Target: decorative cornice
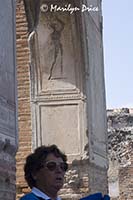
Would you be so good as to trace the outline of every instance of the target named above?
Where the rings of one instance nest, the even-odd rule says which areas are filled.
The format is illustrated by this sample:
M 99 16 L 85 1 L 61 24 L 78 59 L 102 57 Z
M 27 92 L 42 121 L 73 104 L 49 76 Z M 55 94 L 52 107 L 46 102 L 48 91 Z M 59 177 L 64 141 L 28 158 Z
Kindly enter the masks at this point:
M 39 97 L 41 96 L 37 97 L 37 96 L 33 98 L 32 99 L 33 104 L 34 103 L 39 102 L 43 102 L 41 101 L 45 102 L 49 101 L 47 102 L 52 101 L 63 101 L 67 100 L 65 101 L 73 100 L 77 100 L 86 101 L 86 96 L 84 96 L 80 94 L 72 94 L 70 95 L 50 95 Z

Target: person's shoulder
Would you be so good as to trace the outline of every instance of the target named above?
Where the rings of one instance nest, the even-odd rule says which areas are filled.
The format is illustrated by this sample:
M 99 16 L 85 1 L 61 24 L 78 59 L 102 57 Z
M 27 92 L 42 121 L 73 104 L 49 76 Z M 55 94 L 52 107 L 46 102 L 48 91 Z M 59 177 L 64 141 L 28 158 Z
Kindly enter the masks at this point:
M 29 193 L 20 198 L 20 200 L 38 200 L 38 199 L 32 192 L 30 193 Z

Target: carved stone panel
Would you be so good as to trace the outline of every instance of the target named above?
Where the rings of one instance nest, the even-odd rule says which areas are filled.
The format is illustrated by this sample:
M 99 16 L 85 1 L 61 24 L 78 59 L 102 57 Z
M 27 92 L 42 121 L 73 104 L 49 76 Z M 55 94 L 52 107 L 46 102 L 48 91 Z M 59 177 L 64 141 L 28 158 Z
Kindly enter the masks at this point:
M 81 55 L 79 46 L 80 46 L 79 38 L 78 33 L 79 33 L 77 24 L 76 23 L 76 18 L 75 14 L 71 15 L 66 12 L 44 12 L 42 8 L 43 8 L 44 2 L 40 6 L 40 10 L 39 21 L 36 29 L 34 38 L 35 40 L 35 48 L 32 50 L 36 52 L 35 53 L 34 67 L 35 67 L 34 73 L 34 77 L 36 80 L 35 85 L 36 91 L 36 95 L 48 94 L 52 92 L 57 94 L 67 92 L 65 93 L 71 92 L 71 93 L 79 91 L 79 79 L 78 75 L 81 67 Z
M 40 103 L 41 104 L 36 107 L 36 117 L 35 122 L 37 119 L 36 130 L 37 128 L 36 133 L 37 133 L 36 138 L 37 146 L 41 144 L 52 144 L 54 143 L 60 146 L 60 147 L 68 156 L 75 157 L 80 156 L 82 153 L 82 142 L 84 137 L 82 131 L 82 126 L 83 126 L 82 122 L 82 118 L 83 112 L 81 115 L 80 110 L 80 106 L 78 103 L 60 104 L 51 104 L 53 105 Z
M 85 114 L 81 105 L 84 99 L 82 85 L 82 78 L 83 74 L 81 73 L 83 64 L 82 59 L 81 35 L 80 34 L 81 27 L 80 26 L 80 15 L 76 15 L 76 13 L 71 14 L 68 12 L 53 12 L 49 10 L 45 11 L 46 7 L 51 5 L 52 3 L 56 5 L 61 6 L 68 4 L 68 0 L 52 1 L 41 0 L 40 3 L 40 9 L 36 15 L 37 23 L 33 30 L 30 33 L 29 38 L 29 42 L 31 50 L 31 84 L 32 112 L 33 144 L 34 147 L 44 144 L 50 144 L 54 143 L 58 145 L 72 158 L 79 158 L 84 152 L 84 144 L 88 143 L 83 129 L 87 129 L 82 125 L 82 119 Z M 69 1 L 72 5 L 76 1 Z

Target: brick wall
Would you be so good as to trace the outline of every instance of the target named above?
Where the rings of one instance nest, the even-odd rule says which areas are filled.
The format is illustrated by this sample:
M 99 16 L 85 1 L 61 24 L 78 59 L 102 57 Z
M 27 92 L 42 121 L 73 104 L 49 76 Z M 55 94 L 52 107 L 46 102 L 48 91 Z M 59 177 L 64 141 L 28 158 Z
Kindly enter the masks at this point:
M 119 171 L 119 175 L 120 189 L 120 199 L 123 200 L 132 200 L 133 198 L 133 162 L 132 165 L 131 165 L 127 167 L 123 167 L 123 168 L 121 167 Z
M 92 194 L 96 192 L 101 192 L 104 194 L 108 192 L 107 183 L 107 181 L 106 176 L 107 178 L 106 170 L 100 167 L 95 165 L 96 164 L 89 163 L 89 161 L 84 159 L 85 160 L 75 161 L 69 167 L 69 169 L 67 173 L 66 174 L 66 181 L 63 188 L 60 192 L 60 194 L 63 200 L 77 200 L 84 196 L 87 196 L 88 194 Z M 102 186 L 101 188 L 101 184 L 102 182 Z
M 17 49 L 17 70 L 18 90 L 18 107 L 19 137 L 19 147 L 16 158 L 17 164 L 17 172 L 16 174 L 17 178 L 16 182 L 17 188 L 18 197 L 20 193 L 21 194 L 22 194 L 27 191 L 26 184 L 25 179 L 24 181 L 23 166 L 25 161 L 25 157 L 31 152 L 31 140 L 32 142 L 31 133 L 31 118 L 30 97 L 30 76 L 29 59 L 29 55 L 28 40 L 28 36 L 27 23 L 25 13 L 23 2 L 23 0 L 17 0 L 16 7 L 16 29 Z

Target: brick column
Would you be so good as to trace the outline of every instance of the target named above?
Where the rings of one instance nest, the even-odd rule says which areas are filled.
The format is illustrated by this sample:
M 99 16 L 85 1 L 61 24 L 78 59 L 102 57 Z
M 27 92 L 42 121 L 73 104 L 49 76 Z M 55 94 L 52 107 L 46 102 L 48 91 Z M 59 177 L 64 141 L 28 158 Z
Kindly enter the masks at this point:
M 23 0 L 19 0 L 17 1 L 16 10 L 16 22 L 17 52 L 17 71 L 18 91 L 18 112 L 19 132 L 19 147 L 18 152 L 16 157 L 17 165 L 17 175 L 16 173 L 17 178 L 16 182 L 17 186 L 17 193 L 19 197 L 19 193 L 22 194 L 27 191 L 27 185 L 24 179 L 23 166 L 25 161 L 25 157 L 31 152 L 31 140 L 32 142 L 31 133 L 31 118 L 30 97 L 30 76 L 29 57 L 28 38 L 28 34 L 26 17 L 23 2 Z

